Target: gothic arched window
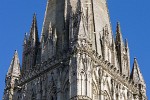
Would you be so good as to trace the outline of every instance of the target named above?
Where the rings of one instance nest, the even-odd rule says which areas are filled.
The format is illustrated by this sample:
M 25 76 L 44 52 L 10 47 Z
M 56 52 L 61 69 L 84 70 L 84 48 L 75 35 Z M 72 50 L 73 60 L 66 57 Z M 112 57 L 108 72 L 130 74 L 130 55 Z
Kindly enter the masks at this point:
M 109 95 L 107 91 L 104 91 L 103 98 L 103 100 L 111 100 Z
M 93 85 L 92 89 L 93 87 L 92 93 L 93 91 L 93 100 L 98 100 L 98 93 L 97 88 L 95 83 L 91 84 Z

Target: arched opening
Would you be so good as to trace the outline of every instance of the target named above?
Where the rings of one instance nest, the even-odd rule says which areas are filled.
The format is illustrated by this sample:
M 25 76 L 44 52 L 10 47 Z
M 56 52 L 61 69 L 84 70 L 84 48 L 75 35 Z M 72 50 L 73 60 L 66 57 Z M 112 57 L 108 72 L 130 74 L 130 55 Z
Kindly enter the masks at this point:
M 103 96 L 103 100 L 111 100 L 110 96 L 107 91 L 104 91 Z
M 98 91 L 95 83 L 93 81 L 92 88 L 93 100 L 98 100 Z

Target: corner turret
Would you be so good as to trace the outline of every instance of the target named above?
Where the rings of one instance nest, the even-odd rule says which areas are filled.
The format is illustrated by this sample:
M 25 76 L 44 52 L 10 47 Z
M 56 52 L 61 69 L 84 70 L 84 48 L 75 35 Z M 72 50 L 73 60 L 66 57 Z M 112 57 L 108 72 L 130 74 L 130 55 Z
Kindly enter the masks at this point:
M 20 64 L 18 54 L 16 50 L 13 57 L 13 58 L 10 65 L 9 69 L 7 73 L 5 83 L 6 81 L 6 88 L 5 88 L 3 100 L 12 100 L 14 91 L 14 87 L 16 83 L 16 81 L 18 81 L 20 77 L 21 73 L 20 72 Z
M 143 76 L 141 72 L 136 58 L 134 58 L 134 62 L 132 70 L 130 77 L 130 81 L 131 80 L 138 86 L 139 92 L 139 96 L 140 100 L 145 100 L 146 98 L 146 86 Z

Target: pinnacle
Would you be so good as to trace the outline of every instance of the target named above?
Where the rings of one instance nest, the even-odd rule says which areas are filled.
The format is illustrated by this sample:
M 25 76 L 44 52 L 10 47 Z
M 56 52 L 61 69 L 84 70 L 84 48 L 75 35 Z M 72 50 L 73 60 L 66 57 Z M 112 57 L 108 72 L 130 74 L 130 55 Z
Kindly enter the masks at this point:
M 145 85 L 145 83 L 141 72 L 137 61 L 136 57 L 134 57 L 134 61 L 133 68 L 131 74 L 131 78 L 136 84 L 140 84 Z
M 20 75 L 20 64 L 18 56 L 18 53 L 16 49 L 12 60 L 8 71 L 7 74 L 7 76 L 16 76 Z
M 28 38 L 28 33 L 26 32 L 24 36 L 24 45 L 27 44 Z
M 138 58 L 134 57 L 134 61 L 135 60 Z
M 36 14 L 34 12 L 33 19 L 30 32 L 29 41 L 31 41 L 32 45 L 35 46 L 38 41 L 38 32 L 37 25 Z
M 116 29 L 117 33 L 121 33 L 120 22 L 117 22 L 117 31 Z
M 117 23 L 118 27 L 120 24 L 120 22 L 118 20 Z
M 120 24 L 121 23 L 117 22 L 116 33 L 116 42 L 123 44 L 124 44 L 121 31 Z
M 33 19 L 36 19 L 36 13 L 33 14 Z

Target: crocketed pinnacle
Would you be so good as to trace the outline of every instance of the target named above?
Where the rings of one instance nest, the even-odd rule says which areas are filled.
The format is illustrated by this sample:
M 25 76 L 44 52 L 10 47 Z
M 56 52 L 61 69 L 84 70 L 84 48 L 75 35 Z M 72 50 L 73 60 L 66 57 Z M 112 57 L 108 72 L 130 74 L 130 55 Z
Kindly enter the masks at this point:
M 145 86 L 145 81 L 144 80 L 141 72 L 136 58 L 134 58 L 134 62 L 133 67 L 131 74 L 130 79 L 134 81 L 135 84 L 141 84 Z
M 19 77 L 20 75 L 20 64 L 18 54 L 16 50 L 15 51 L 15 52 L 12 60 L 8 71 L 7 73 L 7 77 L 14 76 L 15 77 Z
M 38 34 L 37 22 L 36 18 L 36 14 L 34 14 L 33 17 L 33 19 L 30 32 L 29 41 L 30 41 L 32 46 L 34 47 L 34 46 L 38 45 L 39 41 Z
M 119 43 L 122 47 L 123 45 L 123 40 L 121 30 L 120 24 L 121 23 L 117 22 L 116 33 L 116 45 L 119 45 Z

